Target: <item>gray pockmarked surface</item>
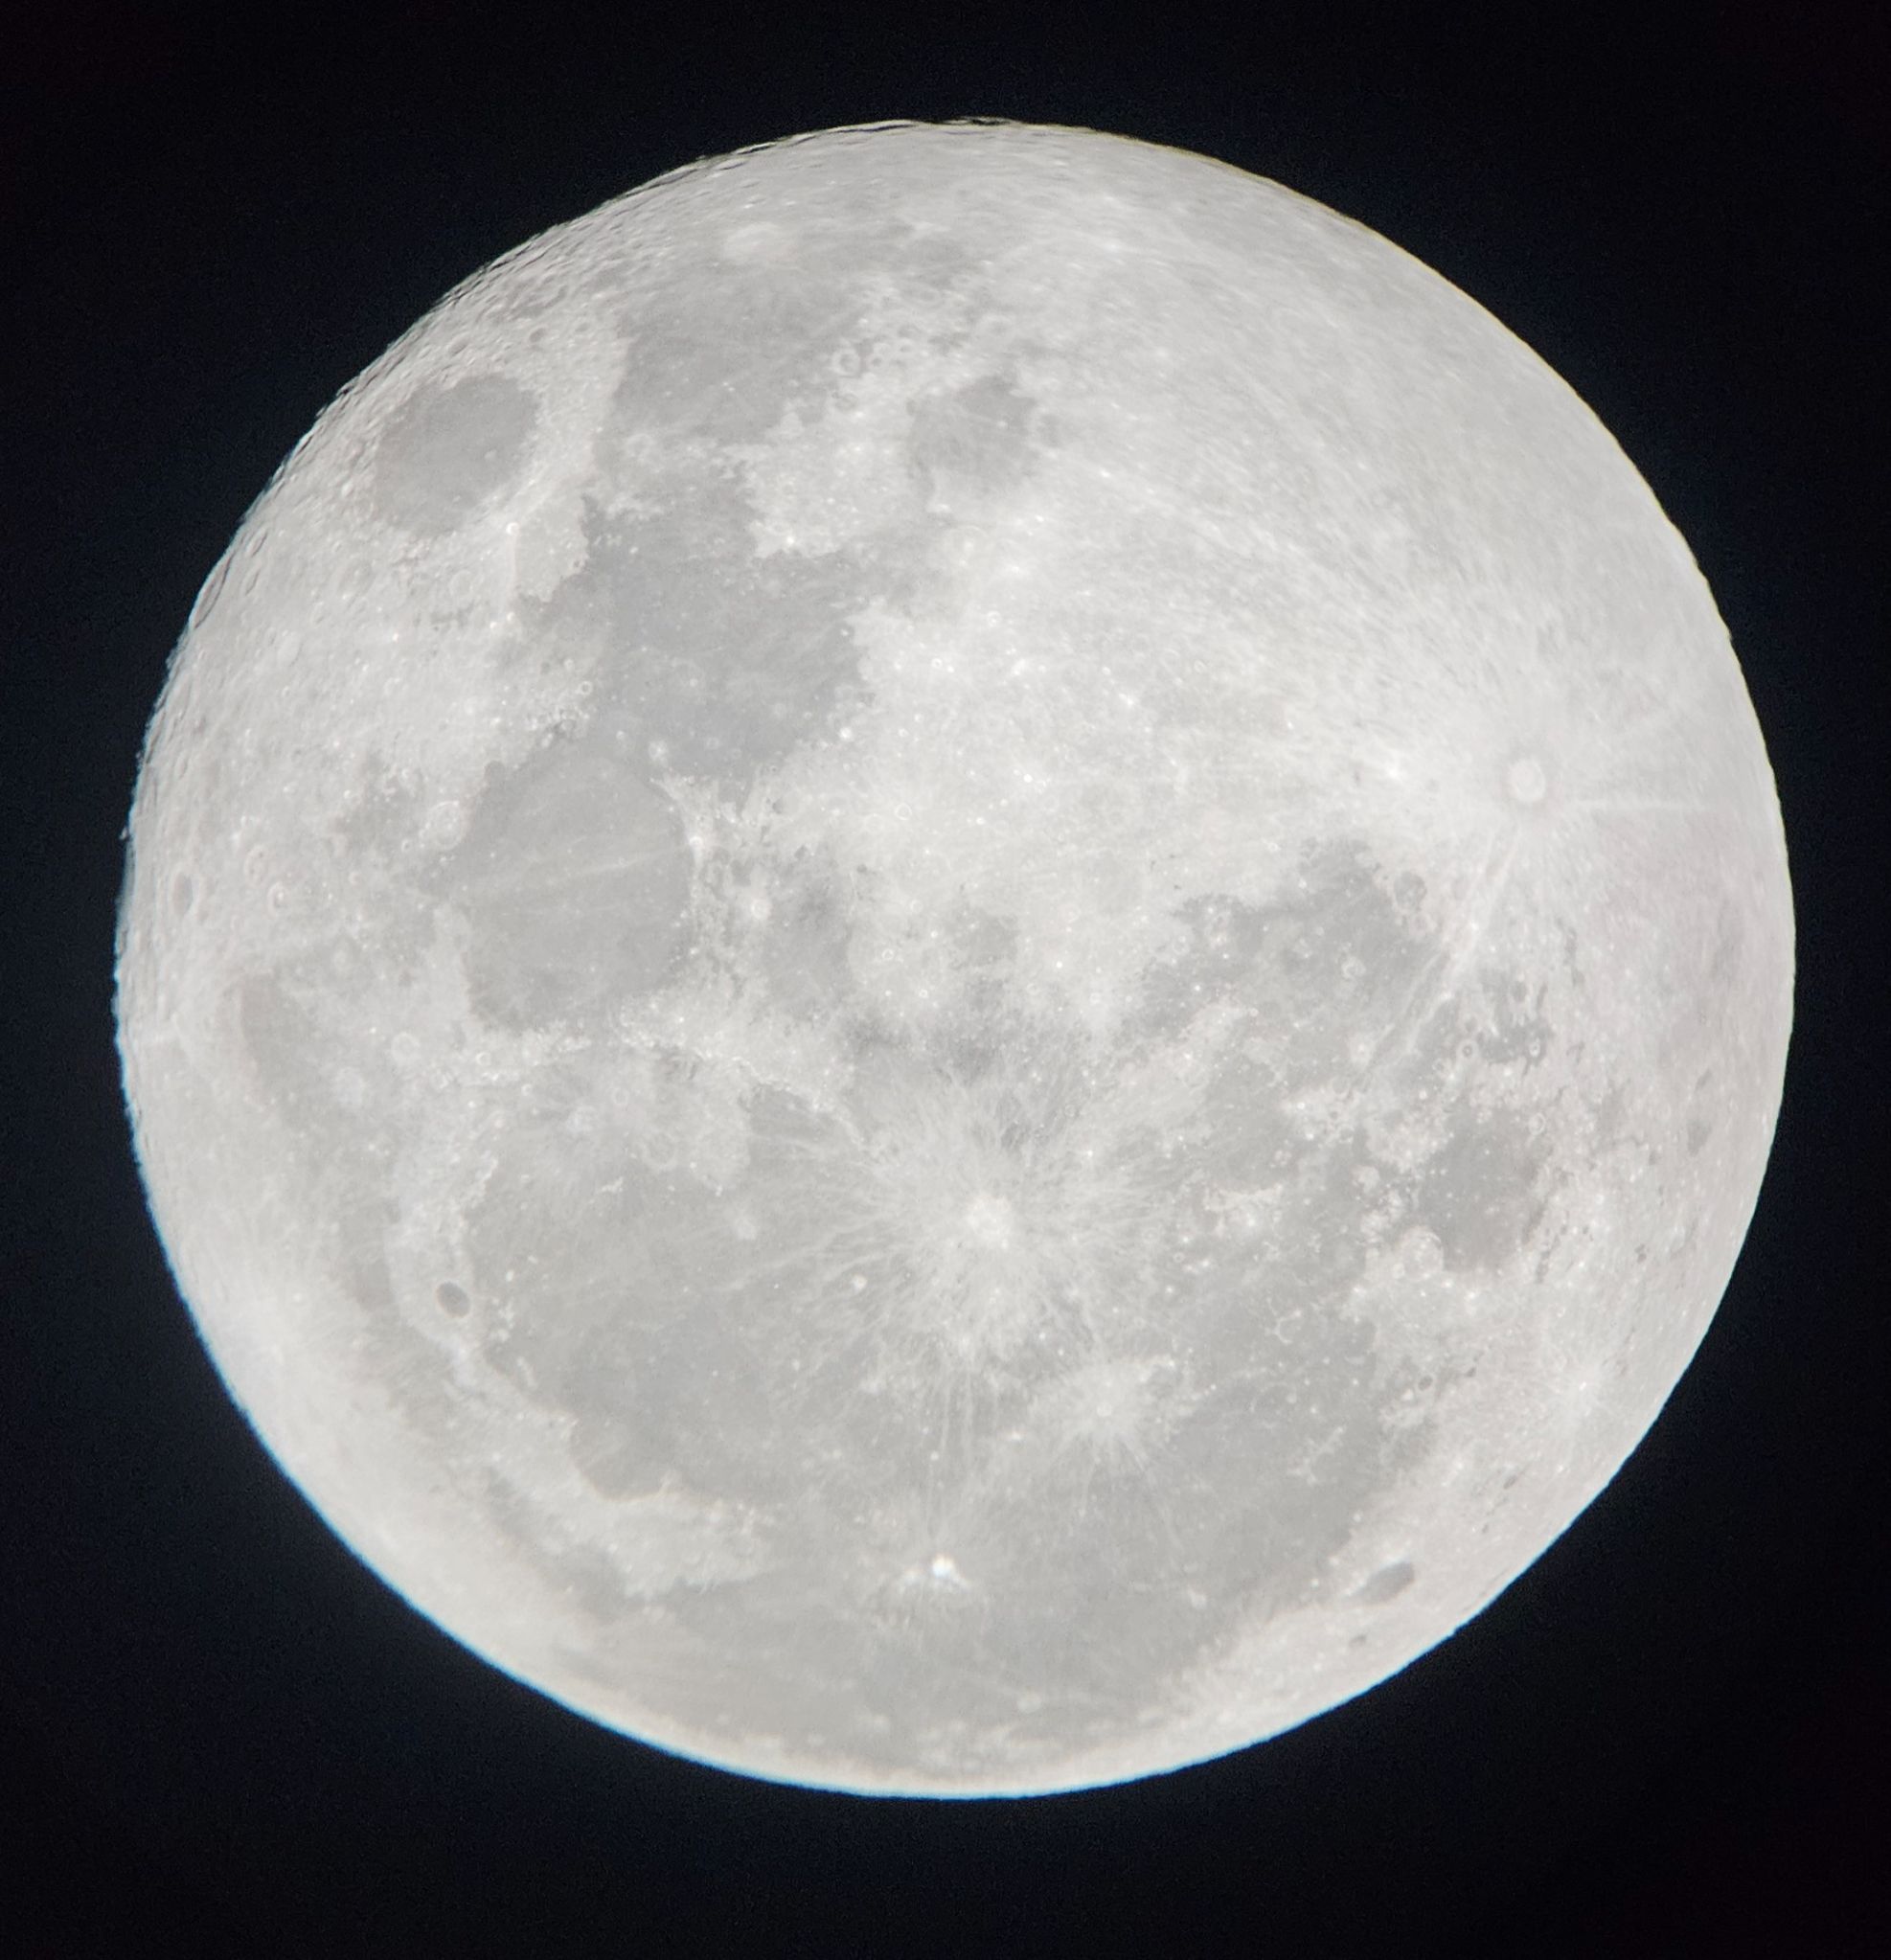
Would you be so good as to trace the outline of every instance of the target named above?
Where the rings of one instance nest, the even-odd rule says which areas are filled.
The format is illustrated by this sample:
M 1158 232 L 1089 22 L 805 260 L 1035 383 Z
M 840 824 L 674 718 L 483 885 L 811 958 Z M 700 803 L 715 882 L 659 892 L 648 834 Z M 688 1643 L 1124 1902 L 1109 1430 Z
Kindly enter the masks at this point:
M 1369 1687 L 1447 1634 L 1542 1552 L 1644 1435 L 1705 1331 L 1749 1222 L 1771 1136 L 1789 1026 L 1793 925 L 1780 820 L 1761 736 L 1711 595 L 1639 476 L 1571 391 L 1477 306 L 1379 238 L 1287 191 L 1198 157 L 1075 130 L 983 125 L 834 130 L 680 171 L 527 245 L 456 291 L 330 408 L 256 505 L 190 620 L 151 731 L 134 808 L 117 979 L 125 1084 L 155 1219 L 212 1354 L 270 1450 L 367 1562 L 477 1652 L 607 1724 L 737 1770 L 862 1790 L 1026 1793 L 1157 1771 L 1269 1735 Z

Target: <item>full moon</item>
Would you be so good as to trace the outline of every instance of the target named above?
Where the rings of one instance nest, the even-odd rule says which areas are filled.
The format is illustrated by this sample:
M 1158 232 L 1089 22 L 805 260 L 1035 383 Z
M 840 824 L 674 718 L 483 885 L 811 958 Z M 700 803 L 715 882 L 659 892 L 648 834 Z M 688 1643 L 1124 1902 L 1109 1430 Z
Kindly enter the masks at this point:
M 832 129 L 680 169 L 519 248 L 453 291 L 326 410 L 255 504 L 191 612 L 148 737 L 132 809 L 116 971 L 119 1047 L 140 1169 L 180 1290 L 231 1393 L 279 1465 L 370 1568 L 479 1656 L 604 1725 L 734 1772 L 862 1793 L 1016 1796 L 1136 1778 L 1249 1745 L 1371 1689 L 1473 1616 L 1564 1531 L 1645 1435 L 1705 1333 L 1751 1219 L 1774 1128 L 1791 1017 L 1793 919 L 1780 812 L 1759 725 L 1707 583 L 1639 474 L 1574 392 L 1475 303 L 1377 234 L 1275 184 L 1196 155 L 1083 130 L 980 122 Z

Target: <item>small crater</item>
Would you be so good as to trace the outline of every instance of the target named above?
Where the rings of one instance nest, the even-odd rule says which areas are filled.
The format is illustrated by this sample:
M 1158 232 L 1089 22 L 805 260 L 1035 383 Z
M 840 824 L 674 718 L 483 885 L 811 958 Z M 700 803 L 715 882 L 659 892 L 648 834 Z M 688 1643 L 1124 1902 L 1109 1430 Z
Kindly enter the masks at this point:
M 192 910 L 195 900 L 195 888 L 194 880 L 188 873 L 180 872 L 173 877 L 171 886 L 171 901 L 173 912 L 180 917 L 188 916 Z
M 1542 803 L 1548 791 L 1548 777 L 1543 763 L 1535 755 L 1526 754 L 1517 757 L 1509 763 L 1505 776 L 1505 787 L 1511 798 L 1519 805 L 1534 806 Z
M 448 1280 L 440 1283 L 435 1289 L 435 1300 L 440 1309 L 451 1317 L 458 1319 L 466 1317 L 470 1310 L 471 1301 L 467 1289 L 455 1282 Z

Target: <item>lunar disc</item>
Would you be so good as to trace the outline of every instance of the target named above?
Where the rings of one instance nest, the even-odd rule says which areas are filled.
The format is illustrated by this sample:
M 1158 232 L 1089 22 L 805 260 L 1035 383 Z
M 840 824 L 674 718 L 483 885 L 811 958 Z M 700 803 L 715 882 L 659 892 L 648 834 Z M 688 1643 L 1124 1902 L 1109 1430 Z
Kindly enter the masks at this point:
M 1638 473 L 1573 392 L 1476 304 L 1377 235 L 1285 189 L 1195 155 L 1071 128 L 902 124 L 819 133 L 679 170 L 511 254 L 454 291 L 327 409 L 254 506 L 190 617 L 149 733 L 134 803 L 117 968 L 120 1049 L 142 1173 L 180 1288 L 232 1393 L 284 1470 L 384 1581 L 486 1659 L 605 1725 L 739 1772 L 866 1792 L 1023 1794 L 1136 1777 L 1249 1744 L 1373 1687 L 1473 1615 L 1568 1526 L 1646 1432 L 1704 1333 L 1748 1226 L 1772 1134 L 1790 1020 L 1793 920 L 1779 813 L 1760 730 L 1707 585 Z

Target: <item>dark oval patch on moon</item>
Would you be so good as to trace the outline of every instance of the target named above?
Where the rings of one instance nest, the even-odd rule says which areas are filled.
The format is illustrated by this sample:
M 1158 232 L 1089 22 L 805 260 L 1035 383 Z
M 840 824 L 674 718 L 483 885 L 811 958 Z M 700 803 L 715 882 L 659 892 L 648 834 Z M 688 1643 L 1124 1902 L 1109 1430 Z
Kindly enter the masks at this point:
M 1365 1604 L 1378 1605 L 1388 1602 L 1407 1589 L 1416 1578 L 1415 1568 L 1409 1561 L 1400 1560 L 1382 1566 L 1373 1573 L 1357 1590 L 1356 1597 Z
M 458 528 L 516 479 L 537 414 L 534 398 L 520 385 L 499 375 L 481 375 L 442 387 L 424 383 L 391 418 L 376 449 L 372 495 L 378 514 L 415 535 L 438 537 Z
M 480 1013 L 511 1028 L 589 1016 L 622 995 L 648 991 L 661 981 L 680 948 L 691 892 L 691 865 L 675 810 L 640 771 L 596 745 L 556 742 L 484 792 L 466 838 L 450 856 L 441 888 L 465 913 L 470 938 L 466 966 L 474 1004 Z

